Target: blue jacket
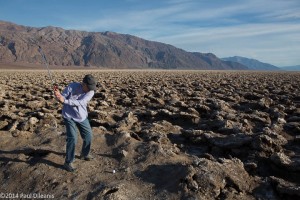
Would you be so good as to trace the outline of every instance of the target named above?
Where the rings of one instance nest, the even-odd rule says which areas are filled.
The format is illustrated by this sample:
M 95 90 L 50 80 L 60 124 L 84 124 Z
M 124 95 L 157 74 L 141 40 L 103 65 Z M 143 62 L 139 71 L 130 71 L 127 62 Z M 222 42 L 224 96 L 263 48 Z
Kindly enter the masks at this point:
M 83 90 L 81 83 L 80 83 L 75 82 L 70 84 L 63 90 L 62 95 L 65 99 L 63 106 L 62 113 L 63 117 L 66 118 L 71 118 L 75 121 L 80 122 L 84 121 L 87 117 L 88 116 L 87 107 L 88 102 L 91 100 L 94 95 L 94 91 L 92 90 L 86 93 Z

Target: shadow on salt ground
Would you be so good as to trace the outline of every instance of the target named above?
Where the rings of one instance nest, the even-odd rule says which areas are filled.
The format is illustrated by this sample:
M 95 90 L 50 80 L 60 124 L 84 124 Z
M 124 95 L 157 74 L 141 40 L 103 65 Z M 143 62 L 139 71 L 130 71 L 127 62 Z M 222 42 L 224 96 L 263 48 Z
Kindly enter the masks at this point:
M 103 157 L 116 159 L 118 157 L 116 155 L 112 154 L 107 154 L 101 153 L 103 154 L 99 153 L 100 154 L 96 154 Z
M 0 150 L 0 154 L 17 154 L 21 156 L 23 154 L 29 157 L 25 160 L 18 158 L 0 157 L 0 161 L 3 162 L 24 162 L 32 166 L 36 165 L 38 163 L 42 163 L 59 169 L 63 169 L 62 165 L 46 159 L 44 158 L 51 153 L 58 155 L 64 155 L 64 153 L 54 151 L 50 150 L 41 149 L 25 148 L 26 149 L 14 150 L 10 151 L 6 151 Z
M 105 186 L 105 184 L 101 182 L 99 182 L 93 185 L 93 187 L 94 189 L 90 192 L 89 193 L 87 197 L 87 200 L 99 199 L 101 196 L 101 199 L 106 199 L 105 196 L 112 194 L 119 191 L 119 190 L 118 186 L 114 187 L 115 186 Z
M 188 174 L 188 166 L 185 166 L 181 164 L 168 164 L 166 165 L 152 165 L 148 166 L 146 170 L 142 171 L 138 171 L 134 173 L 136 176 L 141 178 L 143 181 L 148 182 L 154 184 L 154 188 L 159 191 L 167 190 L 169 192 L 174 193 L 178 193 L 180 190 L 180 185 L 184 180 Z

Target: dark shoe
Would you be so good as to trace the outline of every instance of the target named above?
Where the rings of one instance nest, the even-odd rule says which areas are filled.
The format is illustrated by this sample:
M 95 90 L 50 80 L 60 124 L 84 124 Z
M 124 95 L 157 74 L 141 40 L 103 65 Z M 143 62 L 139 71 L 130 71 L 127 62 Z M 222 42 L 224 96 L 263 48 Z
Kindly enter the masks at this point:
M 65 163 L 63 166 L 64 169 L 70 172 L 73 172 L 77 169 L 75 168 L 74 167 L 72 164 L 73 163 Z
M 80 159 L 82 159 L 86 161 L 90 161 L 94 159 L 94 157 L 90 155 L 85 156 L 81 155 L 80 154 Z

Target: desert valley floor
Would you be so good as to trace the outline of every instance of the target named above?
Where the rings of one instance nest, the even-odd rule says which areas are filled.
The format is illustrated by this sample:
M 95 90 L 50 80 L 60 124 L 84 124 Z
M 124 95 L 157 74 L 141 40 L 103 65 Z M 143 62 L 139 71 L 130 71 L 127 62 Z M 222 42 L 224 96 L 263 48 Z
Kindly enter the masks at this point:
M 75 81 L 80 82 L 85 74 L 92 73 L 98 80 L 98 88 L 89 106 L 89 117 L 93 132 L 92 153 L 96 159 L 90 161 L 76 160 L 74 164 L 78 168 L 75 173 L 66 172 L 62 167 L 65 154 L 65 131 L 61 114 L 62 105 L 53 98 L 51 82 L 46 70 L 0 70 L 0 195 L 43 195 L 57 199 L 106 199 L 110 200 L 155 199 L 201 199 L 205 200 L 216 199 L 300 199 L 300 73 L 292 72 L 211 71 L 162 71 L 124 70 L 120 71 L 94 70 L 54 70 L 53 75 L 61 90 L 69 83 Z M 80 138 L 77 145 L 77 155 L 79 155 L 82 142 Z

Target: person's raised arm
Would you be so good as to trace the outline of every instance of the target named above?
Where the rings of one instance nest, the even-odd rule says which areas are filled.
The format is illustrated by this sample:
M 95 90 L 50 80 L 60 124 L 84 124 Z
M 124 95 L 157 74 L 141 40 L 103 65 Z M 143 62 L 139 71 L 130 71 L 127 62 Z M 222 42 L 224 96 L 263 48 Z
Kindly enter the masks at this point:
M 86 106 L 89 101 L 91 100 L 94 95 L 94 91 L 92 90 L 88 92 L 87 92 L 82 99 L 78 100 L 79 99 L 64 99 L 64 104 L 66 104 L 72 106 Z

